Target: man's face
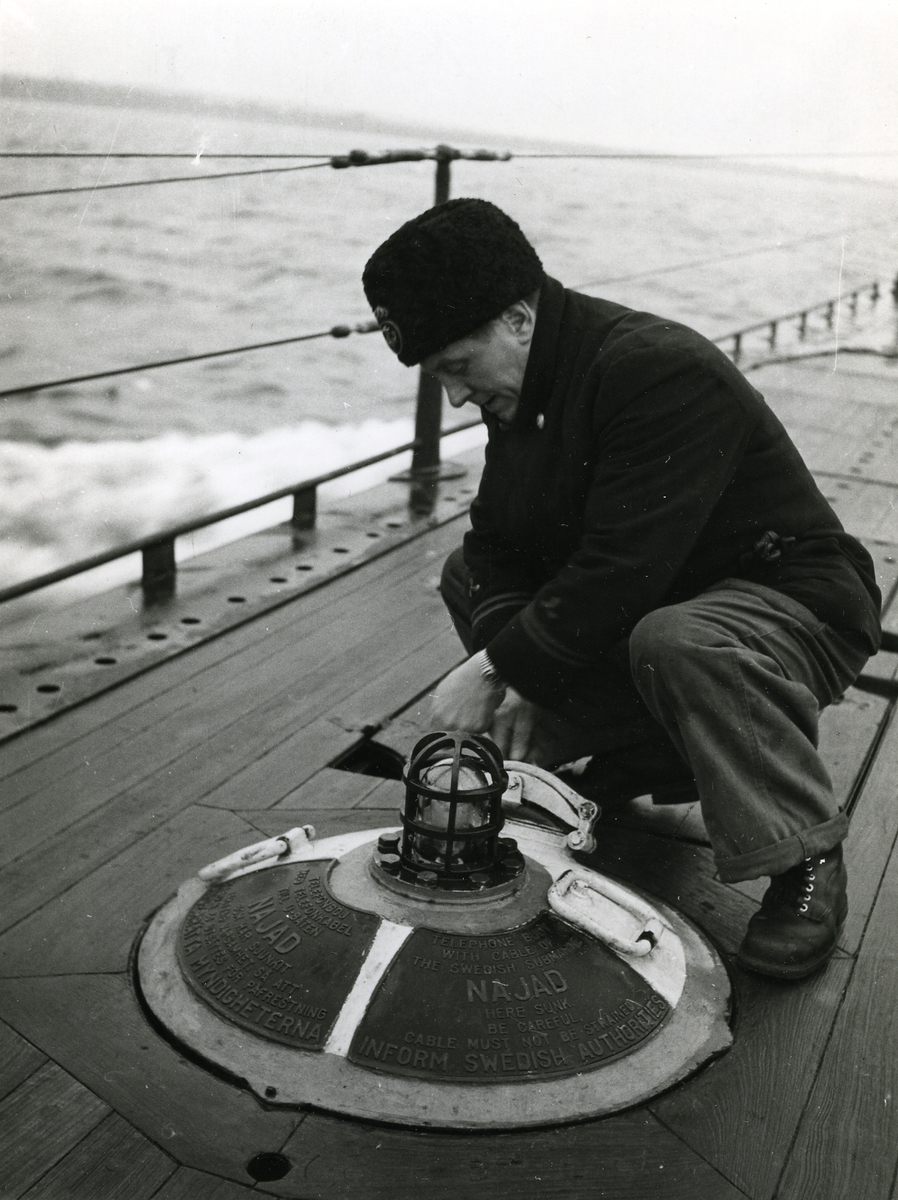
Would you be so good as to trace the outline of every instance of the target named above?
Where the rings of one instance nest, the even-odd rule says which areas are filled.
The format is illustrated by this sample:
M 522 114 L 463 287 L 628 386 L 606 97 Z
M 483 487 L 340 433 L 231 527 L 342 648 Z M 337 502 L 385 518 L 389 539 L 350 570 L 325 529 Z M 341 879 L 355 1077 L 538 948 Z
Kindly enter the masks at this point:
M 452 407 L 459 408 L 468 402 L 486 410 L 496 417 L 504 429 L 510 425 L 517 411 L 529 354 L 535 313 L 526 301 L 514 305 L 494 321 L 423 360 L 422 367 L 440 379 Z

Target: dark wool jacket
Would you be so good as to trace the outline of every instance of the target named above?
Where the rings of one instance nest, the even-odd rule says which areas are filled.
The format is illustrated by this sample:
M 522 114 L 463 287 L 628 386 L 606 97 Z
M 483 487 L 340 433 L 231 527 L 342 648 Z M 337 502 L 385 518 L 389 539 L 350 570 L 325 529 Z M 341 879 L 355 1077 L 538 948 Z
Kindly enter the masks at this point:
M 723 578 L 738 577 L 766 585 L 796 599 L 836 629 L 854 632 L 873 653 L 878 645 L 880 599 L 869 554 L 842 527 L 776 416 L 723 352 L 699 334 L 677 323 L 564 289 L 555 279 L 544 281 L 518 412 L 505 431 L 489 413 L 485 468 L 463 549 L 471 573 L 475 649 L 486 647 L 500 674 L 527 698 L 549 708 L 649 611 L 690 598 Z M 772 546 L 772 562 L 753 547 L 768 530 L 786 541 Z

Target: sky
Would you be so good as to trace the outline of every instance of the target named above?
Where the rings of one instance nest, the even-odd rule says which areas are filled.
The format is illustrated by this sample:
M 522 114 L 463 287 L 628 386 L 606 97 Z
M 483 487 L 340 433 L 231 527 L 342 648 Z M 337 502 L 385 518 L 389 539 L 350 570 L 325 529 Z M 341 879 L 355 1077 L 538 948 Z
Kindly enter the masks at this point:
M 659 152 L 804 153 L 898 151 L 898 0 L 407 0 L 97 0 L 0 0 L 0 71 L 279 102 L 320 110 L 356 112 L 497 134 L 527 136 Z

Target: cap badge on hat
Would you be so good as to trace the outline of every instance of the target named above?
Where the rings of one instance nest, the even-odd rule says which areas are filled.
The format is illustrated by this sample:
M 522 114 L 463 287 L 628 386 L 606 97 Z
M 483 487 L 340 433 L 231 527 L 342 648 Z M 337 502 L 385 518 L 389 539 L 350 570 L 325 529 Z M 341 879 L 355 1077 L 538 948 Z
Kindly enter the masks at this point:
M 395 321 L 389 319 L 389 313 L 386 307 L 378 306 L 374 309 L 374 315 L 379 324 L 388 347 L 397 355 L 401 353 L 403 342 L 401 331 Z

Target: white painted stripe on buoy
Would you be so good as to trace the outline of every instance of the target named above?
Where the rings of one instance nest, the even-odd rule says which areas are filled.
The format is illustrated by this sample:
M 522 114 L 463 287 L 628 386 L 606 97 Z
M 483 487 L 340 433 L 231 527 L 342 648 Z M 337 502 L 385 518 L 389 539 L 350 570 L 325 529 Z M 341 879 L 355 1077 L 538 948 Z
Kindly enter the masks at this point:
M 341 1056 L 345 1058 L 358 1025 L 368 1007 L 375 989 L 408 937 L 414 931 L 413 927 L 399 924 L 383 919 L 354 984 L 343 1006 L 333 1029 L 324 1047 L 325 1052 Z

